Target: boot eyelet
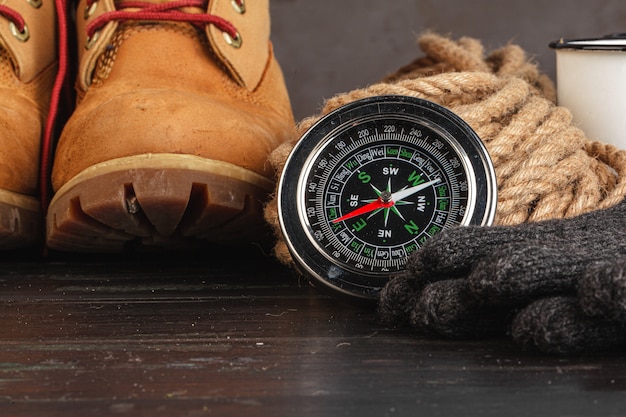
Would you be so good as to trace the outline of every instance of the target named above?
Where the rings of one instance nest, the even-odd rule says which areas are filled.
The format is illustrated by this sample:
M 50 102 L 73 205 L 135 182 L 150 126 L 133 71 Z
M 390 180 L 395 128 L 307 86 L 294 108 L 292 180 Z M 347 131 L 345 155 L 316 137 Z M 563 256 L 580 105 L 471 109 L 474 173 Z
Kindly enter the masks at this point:
M 27 0 L 27 1 L 32 7 L 37 9 L 41 7 L 43 3 L 43 1 L 41 0 Z
M 87 38 L 85 46 L 85 49 L 88 50 L 92 47 L 94 46 L 100 35 L 100 33 L 99 32 L 95 32 L 93 35 L 93 36 Z
M 25 24 L 23 29 L 21 32 L 13 22 L 10 22 L 9 25 L 10 30 L 12 35 L 17 39 L 22 42 L 26 42 L 29 38 L 30 37 L 30 33 L 27 25 Z
M 231 4 L 233 8 L 236 12 L 240 14 L 244 14 L 246 11 L 245 0 L 231 0 Z
M 95 12 L 97 8 L 99 2 L 95 1 L 91 3 L 86 5 L 84 11 L 84 19 L 86 20 L 90 18 Z
M 223 32 L 223 36 L 226 42 L 231 46 L 236 49 L 239 49 L 242 45 L 242 39 L 241 35 L 237 31 L 235 37 L 231 37 L 227 32 Z

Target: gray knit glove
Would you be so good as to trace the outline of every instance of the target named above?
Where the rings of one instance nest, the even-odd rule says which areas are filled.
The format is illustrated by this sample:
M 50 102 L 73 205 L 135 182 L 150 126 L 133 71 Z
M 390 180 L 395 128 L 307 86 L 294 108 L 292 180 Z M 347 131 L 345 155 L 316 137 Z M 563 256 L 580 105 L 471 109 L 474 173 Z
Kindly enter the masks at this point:
M 407 323 L 420 329 L 453 338 L 482 337 L 506 333 L 519 343 L 535 346 L 544 352 L 567 353 L 614 348 L 626 344 L 626 201 L 606 210 L 592 212 L 573 218 L 523 224 L 518 226 L 464 227 L 447 230 L 430 239 L 409 261 L 406 273 L 391 280 L 380 294 L 379 311 L 383 321 L 398 324 Z

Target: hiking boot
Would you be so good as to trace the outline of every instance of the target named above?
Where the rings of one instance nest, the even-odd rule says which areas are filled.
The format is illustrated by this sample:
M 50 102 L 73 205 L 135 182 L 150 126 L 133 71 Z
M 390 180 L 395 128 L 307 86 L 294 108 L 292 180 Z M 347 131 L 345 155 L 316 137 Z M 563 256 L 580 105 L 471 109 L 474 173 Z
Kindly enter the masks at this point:
M 4 0 L 0 6 L 0 249 L 12 249 L 31 245 L 42 241 L 43 234 L 41 230 L 42 221 L 41 206 L 38 195 L 40 148 L 52 89 L 57 71 L 56 16 L 54 3 L 50 1 L 34 0 Z
M 266 238 L 266 226 L 262 216 L 263 206 L 273 188 L 274 175 L 266 156 L 294 133 L 295 125 L 282 73 L 273 53 L 270 41 L 269 1 L 219 0 L 141 1 L 81 0 L 77 9 L 78 49 L 77 106 L 63 130 L 57 146 L 52 173 L 53 198 L 47 213 L 47 243 L 49 248 L 68 251 L 111 252 L 144 247 L 185 248 L 201 242 L 233 243 L 237 244 L 261 241 Z

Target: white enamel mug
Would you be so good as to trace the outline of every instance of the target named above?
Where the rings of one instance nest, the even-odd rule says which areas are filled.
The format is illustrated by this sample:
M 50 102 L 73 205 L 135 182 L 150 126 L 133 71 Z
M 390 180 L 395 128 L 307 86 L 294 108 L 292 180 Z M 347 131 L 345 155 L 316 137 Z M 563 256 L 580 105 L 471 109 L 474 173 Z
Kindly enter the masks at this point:
M 626 33 L 609 35 L 602 38 L 589 39 L 559 40 L 549 44 L 556 52 L 557 100 L 559 105 L 566 107 L 572 112 L 575 122 L 585 133 L 589 139 L 612 144 L 626 150 Z

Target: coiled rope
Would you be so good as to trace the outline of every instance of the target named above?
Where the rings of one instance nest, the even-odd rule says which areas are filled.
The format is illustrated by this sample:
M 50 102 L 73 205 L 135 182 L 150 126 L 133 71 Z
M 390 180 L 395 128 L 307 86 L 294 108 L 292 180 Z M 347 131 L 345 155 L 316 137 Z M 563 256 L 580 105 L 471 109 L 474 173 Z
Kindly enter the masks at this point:
M 545 75 L 540 73 L 536 64 L 530 61 L 520 46 L 510 44 L 485 56 L 484 48 L 478 40 L 465 37 L 456 41 L 433 33 L 425 33 L 419 39 L 419 45 L 425 55 L 398 70 L 377 84 L 338 95 L 326 101 L 320 113 L 303 120 L 298 124 L 298 136 L 275 150 L 269 158 L 277 173 L 281 172 L 288 156 L 300 136 L 324 115 L 352 101 L 372 96 L 394 94 L 411 96 L 429 100 L 449 108 L 467 122 L 485 143 L 494 164 L 498 187 L 498 202 L 495 225 L 509 225 L 575 216 L 593 210 L 609 207 L 621 201 L 626 193 L 626 152 L 608 144 L 590 141 L 574 123 L 568 109 L 555 105 L 555 84 Z M 282 262 L 289 265 L 292 261 L 279 229 L 277 203 L 274 198 L 265 208 L 265 220 L 276 230 L 277 242 L 274 255 Z

